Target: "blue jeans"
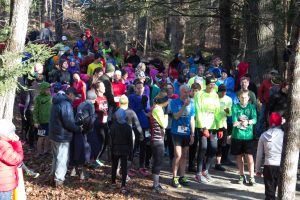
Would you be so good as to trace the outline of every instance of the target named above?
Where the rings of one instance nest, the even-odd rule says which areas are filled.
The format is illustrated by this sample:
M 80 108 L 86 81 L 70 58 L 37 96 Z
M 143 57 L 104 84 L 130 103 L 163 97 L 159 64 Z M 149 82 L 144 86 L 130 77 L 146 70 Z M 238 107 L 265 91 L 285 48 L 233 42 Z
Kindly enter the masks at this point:
M 256 136 L 258 137 L 262 136 L 261 135 L 264 131 L 264 125 L 266 117 L 266 105 L 264 104 L 262 104 L 261 109 L 259 113 L 259 114 L 256 126 Z
M 56 142 L 52 140 L 51 141 L 52 152 L 53 156 L 51 173 L 50 174 L 55 176 L 54 179 L 56 182 L 60 182 L 61 183 L 65 180 L 65 176 L 67 171 L 67 167 L 69 158 L 69 149 L 70 143 L 68 142 Z
M 0 192 L 0 200 L 11 200 L 12 198 L 12 191 L 9 191 L 5 192 Z

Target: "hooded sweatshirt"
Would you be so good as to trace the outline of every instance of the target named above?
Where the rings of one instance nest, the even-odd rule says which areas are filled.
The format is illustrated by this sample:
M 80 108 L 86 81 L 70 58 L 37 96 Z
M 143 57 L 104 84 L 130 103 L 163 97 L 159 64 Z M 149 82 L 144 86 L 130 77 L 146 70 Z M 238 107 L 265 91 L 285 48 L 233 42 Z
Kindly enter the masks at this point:
M 256 167 L 257 171 L 261 166 L 261 164 L 264 154 L 264 165 L 267 165 L 280 166 L 281 159 L 281 155 L 283 142 L 283 138 L 284 134 L 283 130 L 278 127 L 272 127 L 262 134 L 259 140 L 258 144 L 256 160 Z
M 33 117 L 34 123 L 40 124 L 44 124 L 49 123 L 50 116 L 52 103 L 51 100 L 51 94 L 46 94 L 45 92 L 49 87 L 50 89 L 50 84 L 46 82 L 42 82 L 39 87 L 40 91 L 40 94 L 35 98 L 34 105 Z

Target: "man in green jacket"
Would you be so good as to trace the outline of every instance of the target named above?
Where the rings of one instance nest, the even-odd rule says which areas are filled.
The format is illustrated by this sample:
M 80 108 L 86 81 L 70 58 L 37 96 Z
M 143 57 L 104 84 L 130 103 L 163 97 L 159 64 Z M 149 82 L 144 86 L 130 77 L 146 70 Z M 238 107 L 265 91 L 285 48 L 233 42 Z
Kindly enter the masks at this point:
M 246 158 L 248 165 L 249 174 L 250 176 L 249 181 L 249 185 L 252 186 L 255 184 L 254 173 L 253 148 L 253 126 L 257 120 L 257 115 L 255 105 L 249 103 L 250 96 L 248 91 L 240 91 L 239 96 L 240 104 L 234 104 L 232 110 L 232 114 L 233 128 L 231 146 L 231 153 L 236 156 L 237 163 L 240 174 L 240 177 L 237 183 L 242 184 L 248 182 L 244 173 L 244 157 Z
M 35 98 L 34 103 L 34 108 L 33 115 L 34 125 L 38 130 L 37 152 L 37 156 L 40 156 L 46 153 L 48 153 L 49 149 L 48 131 L 48 127 L 50 116 L 52 103 L 52 99 L 50 93 L 50 84 L 46 82 L 42 82 L 39 87 L 40 91 L 39 95 Z

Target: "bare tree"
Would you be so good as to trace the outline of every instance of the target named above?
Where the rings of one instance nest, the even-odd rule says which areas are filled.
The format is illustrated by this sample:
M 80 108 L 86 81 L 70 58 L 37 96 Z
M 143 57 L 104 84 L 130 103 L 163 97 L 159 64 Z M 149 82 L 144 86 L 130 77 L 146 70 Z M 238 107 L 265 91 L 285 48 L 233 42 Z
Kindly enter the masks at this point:
M 300 139 L 300 131 L 299 127 L 300 119 L 300 103 L 299 99 L 300 91 L 299 83 L 300 67 L 300 1 L 298 0 L 296 5 L 298 5 L 298 14 L 294 21 L 292 39 L 292 45 L 293 49 L 290 63 L 289 76 L 290 83 L 289 96 L 289 114 L 287 120 L 287 130 L 284 137 L 282 157 L 281 161 L 282 171 L 279 182 L 279 186 L 278 195 L 279 199 L 284 200 L 291 200 L 295 199 L 295 192 L 297 177 L 297 170 L 299 157 Z

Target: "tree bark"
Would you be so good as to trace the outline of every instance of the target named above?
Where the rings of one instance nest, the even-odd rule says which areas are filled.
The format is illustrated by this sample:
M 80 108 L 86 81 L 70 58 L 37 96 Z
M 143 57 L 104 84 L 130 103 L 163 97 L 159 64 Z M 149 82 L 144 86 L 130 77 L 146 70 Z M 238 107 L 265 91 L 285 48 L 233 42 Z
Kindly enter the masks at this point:
M 295 193 L 297 177 L 297 171 L 299 155 L 300 141 L 300 132 L 299 128 L 300 118 L 300 103 L 299 99 L 300 91 L 299 83 L 300 71 L 300 8 L 298 8 L 298 15 L 295 19 L 293 29 L 292 40 L 292 44 L 293 48 L 292 55 L 290 63 L 289 75 L 290 85 L 288 98 L 289 106 L 289 114 L 287 118 L 287 130 L 284 136 L 283 149 L 281 163 L 282 168 L 282 172 L 279 181 L 278 198 L 282 200 L 295 200 Z M 298 4 L 300 7 L 300 1 L 298 0 Z
M 11 22 L 10 24 L 11 28 L 11 32 L 5 51 L 7 51 L 19 53 L 23 52 L 24 48 L 26 35 L 27 31 L 29 11 L 31 3 L 31 0 L 13 0 L 14 4 L 10 6 L 12 6 Z M 15 95 L 16 88 L 13 88 L 13 89 L 6 93 L 1 96 L 0 97 L 0 118 L 3 119 L 3 118 L 7 119 L 12 120 L 13 116 L 13 110 Z M 21 60 L 17 59 L 12 61 L 12 63 L 18 62 Z
M 61 41 L 61 40 L 63 33 L 62 27 L 63 21 L 63 7 L 62 0 L 54 0 L 55 2 L 55 31 L 56 39 L 57 41 Z
M 223 63 L 223 67 L 229 69 L 231 68 L 232 60 L 232 53 L 231 49 L 232 41 L 231 19 L 231 0 L 220 0 L 219 2 L 220 16 L 220 36 L 221 50 L 222 48 L 221 55 Z

